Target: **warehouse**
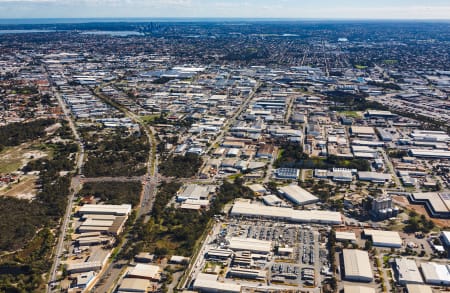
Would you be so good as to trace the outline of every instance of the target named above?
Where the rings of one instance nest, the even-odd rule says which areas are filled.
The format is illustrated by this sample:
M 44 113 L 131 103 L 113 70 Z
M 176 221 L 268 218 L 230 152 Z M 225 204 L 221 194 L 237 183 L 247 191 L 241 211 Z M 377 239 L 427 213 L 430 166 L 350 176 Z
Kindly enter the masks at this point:
M 306 190 L 302 188 L 296 184 L 290 184 L 292 185 L 285 186 L 278 189 L 281 195 L 296 205 L 306 205 L 315 203 L 319 201 L 319 199 Z
M 151 284 L 149 280 L 133 278 L 124 278 L 118 290 L 118 293 L 125 292 L 133 292 L 144 293 L 149 292 L 148 290 Z
M 80 215 L 93 214 L 113 215 L 118 216 L 124 216 L 129 215 L 133 207 L 129 204 L 115 205 L 104 205 L 84 204 L 79 210 Z
M 336 231 L 336 240 L 342 242 L 348 241 L 352 243 L 356 243 L 356 236 L 354 232 L 348 232 Z
M 359 282 L 371 282 L 373 279 L 373 275 L 368 254 L 368 252 L 362 250 L 350 249 L 344 249 L 343 251 L 344 271 L 344 275 L 346 280 Z
M 376 293 L 375 289 L 371 287 L 363 286 L 345 285 L 344 286 L 344 293 Z
M 426 285 L 418 284 L 408 284 L 406 285 L 407 293 L 433 293 L 433 291 L 430 286 Z
M 442 231 L 441 234 L 441 238 L 443 242 L 443 243 L 446 247 L 450 247 L 450 231 Z
M 370 127 L 362 126 L 353 126 L 351 127 L 350 128 L 350 133 L 352 136 L 365 137 L 374 137 L 375 135 L 375 133 L 374 128 Z
M 275 207 L 265 206 L 258 204 L 241 201 L 236 201 L 234 204 L 230 214 L 232 216 L 237 216 L 252 217 L 282 220 L 297 223 L 312 223 L 338 225 L 342 223 L 342 215 L 338 212 L 315 210 L 296 210 L 289 208 Z
M 237 293 L 241 292 L 241 285 L 230 283 L 219 282 L 217 279 L 217 275 L 209 274 L 199 273 L 197 277 L 194 282 L 193 286 L 194 290 L 202 292 L 214 293 L 218 292 L 229 293 Z
M 450 151 L 439 150 L 435 150 L 415 149 L 410 149 L 409 152 L 412 157 L 426 158 L 435 159 L 450 159 Z
M 278 179 L 298 179 L 300 172 L 300 170 L 299 169 L 291 168 L 280 168 L 275 170 L 275 174 Z
M 180 201 L 185 201 L 189 199 L 196 200 L 207 200 L 211 190 L 212 192 L 212 187 L 210 186 L 205 186 L 193 184 L 191 184 L 184 186 L 177 194 L 177 201 L 182 202 Z
M 433 217 L 446 218 L 450 217 L 450 193 L 439 193 L 431 192 L 429 193 L 418 193 L 410 194 L 408 198 L 412 203 L 425 205 L 426 208 L 429 214 Z
M 246 279 L 254 279 L 261 280 L 265 279 L 266 273 L 265 271 L 252 269 L 238 268 L 233 268 L 228 272 L 229 276 L 234 277 Z
M 144 279 L 157 282 L 161 279 L 161 275 L 160 274 L 161 270 L 160 267 L 153 265 L 139 263 L 133 268 L 128 272 L 127 277 L 142 279 Z
M 369 181 L 375 183 L 383 184 L 387 182 L 391 181 L 392 177 L 391 174 L 385 173 L 371 172 L 361 171 L 359 172 L 358 173 L 358 179 L 362 181 Z
M 450 265 L 446 265 L 429 262 L 430 263 L 422 263 L 421 266 L 422 273 L 426 283 L 431 285 L 448 286 L 450 285 Z
M 384 247 L 397 248 L 401 248 L 403 242 L 398 233 L 399 232 L 376 230 L 364 229 L 363 233 L 366 237 L 370 237 L 372 241 L 374 246 Z
M 68 263 L 67 266 L 67 272 L 70 274 L 77 273 L 81 273 L 85 272 L 94 271 L 100 270 L 102 266 L 101 263 L 102 262 L 96 261 L 95 262 L 91 262 L 73 263 Z
M 394 264 L 394 269 L 396 276 L 397 281 L 400 285 L 413 284 L 423 284 L 422 278 L 418 268 L 414 260 L 410 260 L 405 258 L 396 258 Z
M 234 237 L 229 240 L 229 243 L 228 248 L 234 251 L 248 251 L 256 253 L 264 254 L 268 254 L 270 253 L 272 249 L 272 245 L 271 241 L 267 241 L 250 238 L 240 238 Z
M 281 199 L 276 196 L 272 194 L 269 194 L 262 197 L 264 203 L 269 206 L 279 206 L 284 202 Z

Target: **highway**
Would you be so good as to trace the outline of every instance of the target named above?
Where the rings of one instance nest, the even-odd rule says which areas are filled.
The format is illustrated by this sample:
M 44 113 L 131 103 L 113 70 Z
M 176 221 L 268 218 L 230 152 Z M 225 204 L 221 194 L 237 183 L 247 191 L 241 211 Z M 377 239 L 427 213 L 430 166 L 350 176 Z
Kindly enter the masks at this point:
M 141 126 L 148 140 L 150 147 L 149 156 L 147 164 L 147 172 L 144 176 L 140 177 L 143 184 L 143 189 L 140 198 L 139 206 L 137 209 L 137 219 L 144 215 L 146 223 L 150 218 L 148 215 L 151 211 L 157 193 L 158 175 L 158 158 L 155 149 L 156 142 L 153 134 L 154 130 L 143 122 L 140 117 L 130 111 L 123 106 L 112 100 L 100 92 L 100 88 L 94 89 L 94 94 L 99 98 L 108 104 L 114 107 L 125 114 L 129 118 Z M 107 264 L 98 275 L 98 281 L 90 292 L 97 292 L 101 293 L 108 292 L 112 292 L 123 272 L 123 267 L 127 265 L 127 261 L 121 260 L 113 260 L 112 262 Z M 124 241 L 118 248 L 119 252 L 128 241 L 126 235 L 124 235 Z M 136 181 L 136 177 L 128 178 Z M 117 177 L 115 178 L 126 179 L 122 177 Z
M 79 133 L 78 133 L 69 110 L 67 108 L 61 96 L 58 91 L 54 88 L 52 88 L 53 93 L 63 111 L 65 117 L 68 122 L 76 141 L 79 145 L 77 158 L 76 163 L 76 169 L 78 174 L 72 178 L 71 183 L 71 191 L 68 198 L 68 202 L 64 216 L 60 227 L 60 231 L 58 239 L 54 253 L 54 259 L 50 273 L 49 282 L 49 286 L 47 286 L 47 291 L 48 293 L 52 292 L 53 285 L 57 282 L 57 274 L 63 252 L 67 228 L 70 218 L 72 211 L 73 203 L 75 195 L 81 187 L 79 174 L 81 172 L 84 160 L 84 147 L 80 139 Z

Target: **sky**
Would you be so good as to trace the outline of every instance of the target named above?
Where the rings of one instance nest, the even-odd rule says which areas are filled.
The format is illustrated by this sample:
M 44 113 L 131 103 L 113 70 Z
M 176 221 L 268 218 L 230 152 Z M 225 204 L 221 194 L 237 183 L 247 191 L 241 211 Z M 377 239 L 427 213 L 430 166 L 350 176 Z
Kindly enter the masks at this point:
M 450 0 L 370 0 L 235 0 L 0 0 L 0 18 L 83 18 L 122 17 L 143 17 L 147 18 L 176 17 L 201 18 L 283 18 L 306 19 L 310 18 L 331 19 L 450 19 Z

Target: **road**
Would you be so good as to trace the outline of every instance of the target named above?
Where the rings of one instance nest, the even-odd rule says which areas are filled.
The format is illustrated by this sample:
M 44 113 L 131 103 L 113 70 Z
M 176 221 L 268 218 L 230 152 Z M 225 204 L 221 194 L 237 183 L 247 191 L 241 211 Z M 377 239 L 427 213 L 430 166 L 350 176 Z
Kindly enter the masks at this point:
M 154 130 L 143 122 L 140 117 L 100 92 L 100 88 L 94 89 L 94 94 L 103 101 L 122 112 L 135 123 L 139 124 L 144 131 L 150 145 L 149 158 L 147 164 L 147 172 L 144 176 L 140 177 L 143 184 L 143 189 L 140 198 L 140 202 L 137 211 L 137 219 L 145 215 L 145 221 L 148 221 L 150 217 L 148 216 L 153 206 L 154 201 L 156 197 L 158 180 L 158 159 L 155 150 L 156 142 L 153 134 Z M 127 265 L 127 261 L 120 260 L 118 261 L 113 261 L 104 267 L 97 277 L 99 281 L 91 291 L 102 293 L 112 291 L 123 273 L 123 266 Z M 125 235 L 123 243 L 118 248 L 119 252 L 128 241 L 126 235 Z M 133 180 L 137 178 L 129 178 Z
M 76 163 L 76 169 L 78 174 L 72 178 L 71 183 L 71 190 L 68 198 L 68 202 L 65 213 L 64 217 L 63 217 L 59 235 L 54 254 L 54 259 L 50 273 L 49 284 L 47 288 L 48 293 L 52 292 L 52 287 L 56 282 L 58 269 L 60 265 L 61 256 L 62 256 L 64 247 L 67 228 L 72 213 L 72 209 L 75 195 L 81 187 L 79 174 L 81 172 L 84 160 L 84 147 L 80 139 L 79 133 L 78 133 L 69 110 L 67 108 L 61 96 L 58 91 L 54 88 L 52 88 L 53 93 L 63 111 L 65 117 L 68 122 L 75 139 L 79 146 L 77 158 Z
M 146 178 L 144 176 L 140 176 L 128 177 L 122 176 L 120 177 L 88 177 L 90 178 L 83 177 L 79 180 L 83 183 L 90 182 L 137 182 L 142 181 Z

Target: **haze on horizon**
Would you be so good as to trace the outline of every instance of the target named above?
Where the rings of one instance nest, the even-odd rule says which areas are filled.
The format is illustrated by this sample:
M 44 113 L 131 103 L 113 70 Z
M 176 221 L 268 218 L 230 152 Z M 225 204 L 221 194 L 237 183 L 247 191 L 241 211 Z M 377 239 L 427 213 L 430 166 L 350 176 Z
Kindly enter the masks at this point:
M 280 18 L 303 19 L 315 18 L 326 19 L 450 19 L 450 4 L 448 0 L 430 0 L 426 1 L 412 0 L 380 0 L 376 1 L 352 0 L 317 0 L 313 1 L 299 0 L 152 0 L 0 0 L 0 18 L 96 18 L 109 17 L 113 18 L 128 17 L 160 18 L 164 17 L 211 18 Z

